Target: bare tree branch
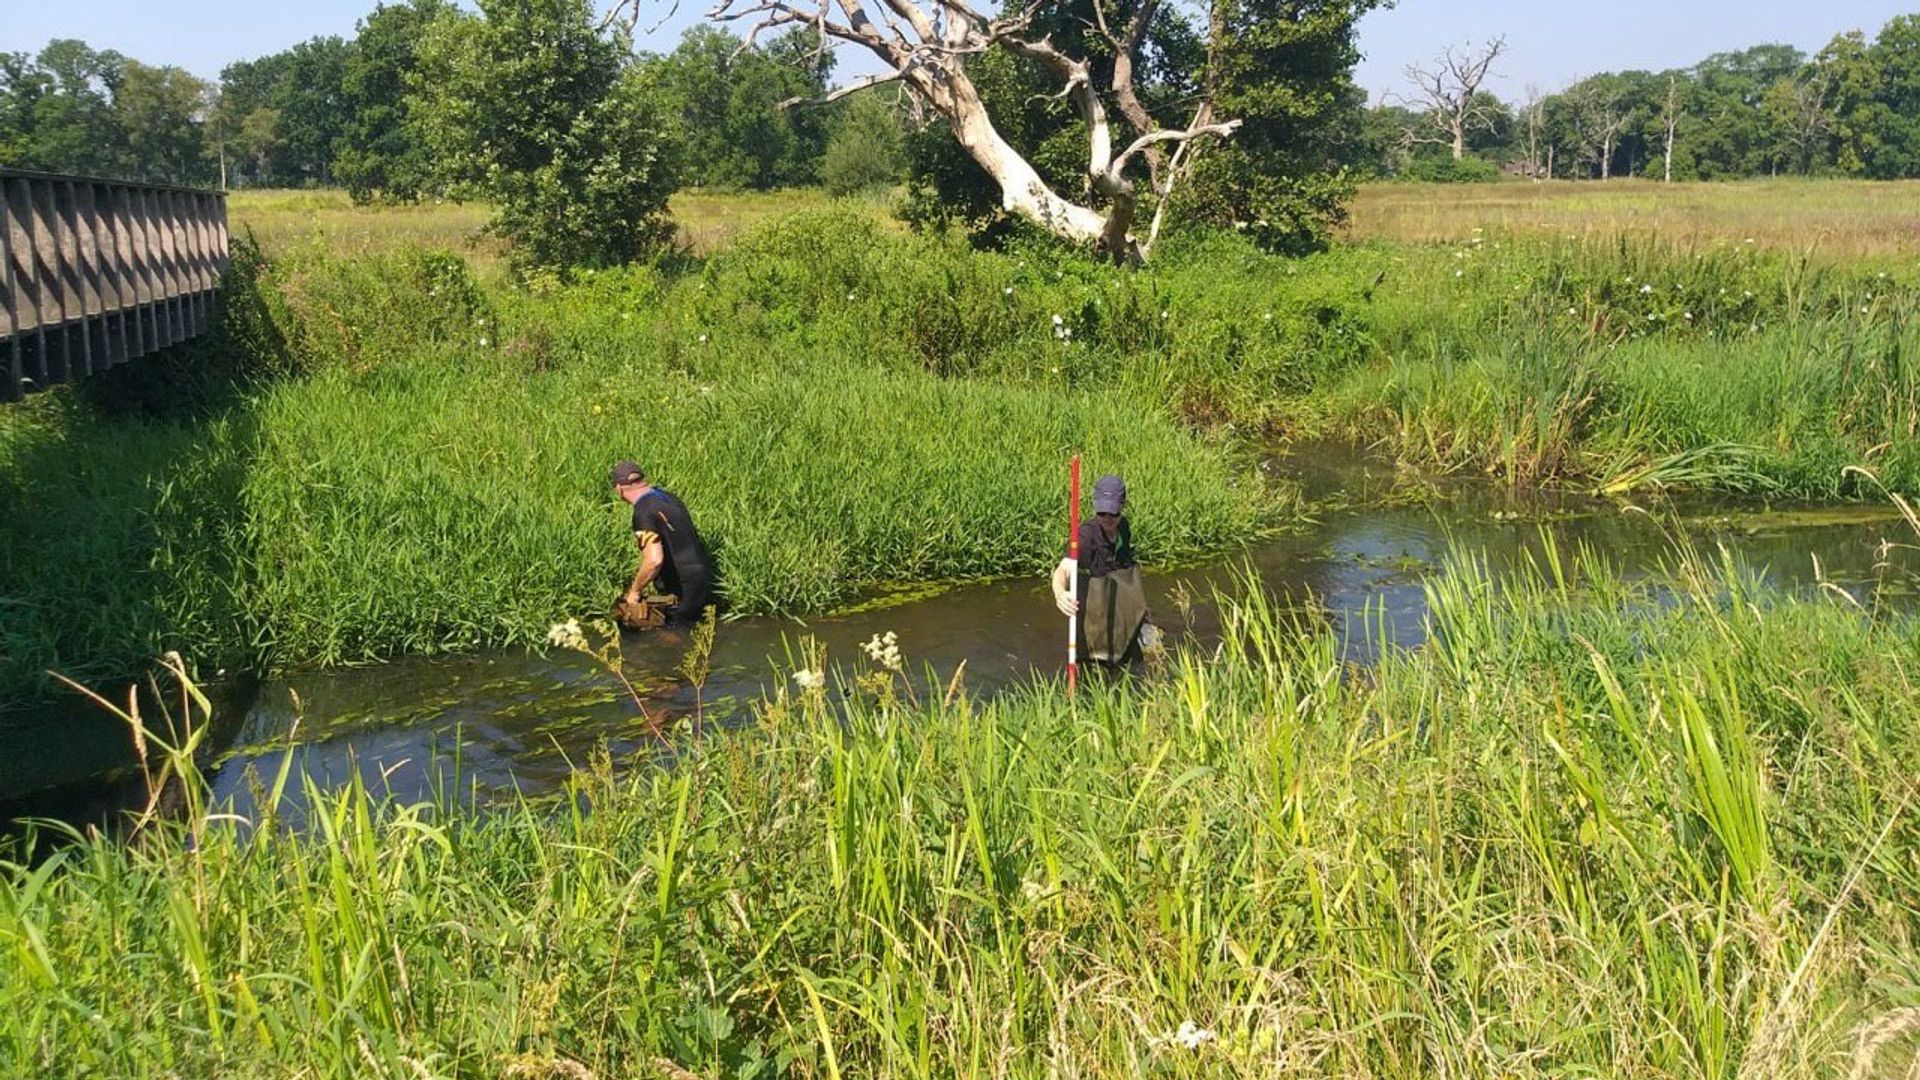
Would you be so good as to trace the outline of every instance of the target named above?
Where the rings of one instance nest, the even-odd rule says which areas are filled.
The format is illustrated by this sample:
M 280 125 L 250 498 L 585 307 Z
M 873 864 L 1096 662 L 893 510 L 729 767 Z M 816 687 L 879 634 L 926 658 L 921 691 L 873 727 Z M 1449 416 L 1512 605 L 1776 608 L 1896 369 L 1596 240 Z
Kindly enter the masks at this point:
M 777 104 L 777 108 L 784 110 L 800 106 L 819 106 L 829 104 L 871 87 L 899 81 L 905 77 L 903 71 L 896 71 L 880 73 L 862 78 L 818 97 L 796 97 L 785 99 Z
M 1477 128 L 1491 132 L 1496 129 L 1497 117 L 1491 109 L 1475 100 L 1494 63 L 1506 51 L 1505 37 L 1492 38 L 1477 50 L 1470 44 L 1460 48 L 1449 46 L 1436 60 L 1433 67 L 1410 63 L 1405 69 L 1405 77 L 1415 90 L 1413 98 L 1400 97 L 1401 101 L 1422 111 L 1437 135 L 1416 136 L 1410 128 L 1403 137 L 1403 145 L 1432 143 L 1450 145 L 1455 161 L 1464 158 L 1467 133 Z

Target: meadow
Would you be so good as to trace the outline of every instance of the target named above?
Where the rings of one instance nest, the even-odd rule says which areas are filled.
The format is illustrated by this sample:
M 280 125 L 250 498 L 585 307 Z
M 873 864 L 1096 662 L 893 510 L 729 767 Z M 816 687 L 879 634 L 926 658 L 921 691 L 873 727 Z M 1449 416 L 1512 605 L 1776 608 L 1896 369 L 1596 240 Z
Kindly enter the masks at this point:
M 1348 240 L 1417 244 L 1456 242 L 1479 230 L 1535 236 L 1610 242 L 1624 237 L 1692 249 L 1749 244 L 1834 262 L 1858 258 L 1911 258 L 1920 230 L 1920 181 L 1880 182 L 1786 178 L 1716 183 L 1665 183 L 1634 178 L 1602 182 L 1512 180 L 1495 183 L 1438 185 L 1384 183 L 1363 185 L 1349 209 Z
M 566 798 L 470 815 L 447 801 L 389 805 L 360 787 L 306 794 L 303 827 L 225 819 L 161 733 L 148 736 L 151 768 L 183 780 L 180 813 L 143 819 L 129 839 L 78 834 L 44 863 L 0 863 L 0 1058 L 23 1074 L 236 1077 L 300 1075 L 425 1077 L 1482 1076 L 1868 1077 L 1906 1075 L 1920 1049 L 1920 829 L 1912 812 L 1920 750 L 1913 623 L 1867 617 L 1837 599 L 1784 600 L 1683 552 L 1676 591 L 1659 604 L 1596 560 L 1552 552 L 1529 574 L 1496 585 L 1469 555 L 1431 582 L 1433 641 L 1361 673 L 1344 670 L 1327 629 L 1282 615 L 1255 589 L 1231 598 L 1221 643 L 1176 655 L 1147 679 L 1085 685 L 1075 701 L 1055 682 L 985 700 L 916 676 L 910 644 L 900 671 L 799 647 L 794 661 L 833 672 L 824 687 L 789 684 L 760 705 L 752 729 L 681 749 L 671 770 L 583 762 Z M 272 807 L 297 777 L 260 776 L 258 805 Z

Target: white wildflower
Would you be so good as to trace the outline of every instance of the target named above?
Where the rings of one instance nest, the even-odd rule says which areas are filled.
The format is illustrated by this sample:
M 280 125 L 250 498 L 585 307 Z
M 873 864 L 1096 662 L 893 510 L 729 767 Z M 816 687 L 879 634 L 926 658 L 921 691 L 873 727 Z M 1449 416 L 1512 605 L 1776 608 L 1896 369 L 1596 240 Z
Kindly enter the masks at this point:
M 1063 316 L 1055 313 L 1052 317 L 1052 324 L 1056 327 L 1063 325 L 1064 321 Z
M 1155 1045 L 1162 1046 L 1170 1044 L 1177 1045 L 1189 1051 L 1196 1051 L 1217 1039 L 1216 1033 L 1210 1029 L 1200 1027 L 1190 1020 L 1183 1020 L 1178 1029 L 1170 1034 L 1160 1036 L 1151 1040 Z
M 547 638 L 548 643 L 555 646 L 583 651 L 588 651 L 588 644 L 578 619 L 570 619 L 563 623 L 554 624 L 550 629 Z
M 1646 295 L 1650 294 L 1654 291 L 1652 286 L 1649 284 L 1643 284 L 1639 290 L 1642 295 Z
M 1572 307 L 1568 307 L 1565 313 L 1569 316 L 1575 316 L 1577 312 L 1576 308 Z
M 855 298 L 855 292 L 850 290 L 846 296 L 847 301 L 853 301 Z
M 708 335 L 703 333 L 699 335 L 698 340 L 699 343 L 703 344 L 708 342 Z
M 478 340 L 480 347 L 486 347 L 489 343 L 488 337 L 482 336 Z
M 1012 286 L 1003 287 L 1003 295 L 1007 296 L 1011 296 L 1014 290 Z
M 895 632 L 888 631 L 883 634 L 876 633 L 873 637 L 863 644 L 862 648 L 873 662 L 882 667 L 897 672 L 903 670 L 903 663 Z
M 823 671 L 803 669 L 793 672 L 792 678 L 797 687 L 803 691 L 811 691 L 823 688 L 825 684 L 825 677 Z
M 1271 321 L 1273 317 L 1271 312 L 1267 312 L 1263 314 L 1263 321 Z
M 1694 317 L 1692 312 L 1688 311 L 1684 313 L 1684 318 L 1690 322 Z
M 1170 316 L 1170 310 L 1163 310 L 1160 316 L 1162 320 L 1167 320 Z
M 1458 278 L 1463 277 L 1465 271 L 1461 270 L 1455 270 L 1455 277 Z

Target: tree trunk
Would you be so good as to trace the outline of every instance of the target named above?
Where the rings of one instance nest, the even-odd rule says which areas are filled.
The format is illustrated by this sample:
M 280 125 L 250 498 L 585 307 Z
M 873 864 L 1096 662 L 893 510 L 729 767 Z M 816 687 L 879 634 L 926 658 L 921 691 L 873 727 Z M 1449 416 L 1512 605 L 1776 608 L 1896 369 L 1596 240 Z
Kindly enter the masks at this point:
M 1115 200 L 1114 213 L 1108 217 L 1068 201 L 1050 189 L 1034 167 L 996 130 L 977 91 L 967 76 L 950 72 L 937 91 L 951 97 L 953 130 L 958 142 L 1001 188 L 1003 209 L 1022 215 L 1061 237 L 1080 243 L 1100 243 L 1109 231 L 1109 217 L 1119 217 L 1124 203 L 1125 228 L 1130 224 L 1134 200 L 1129 191 Z
M 1465 152 L 1465 123 L 1463 119 L 1455 119 L 1452 128 L 1452 142 L 1451 147 L 1453 160 L 1457 162 L 1463 159 Z
M 1555 160 L 1555 155 L 1556 147 L 1550 143 L 1548 149 L 1546 163 L 1546 178 L 1550 181 L 1554 178 Z

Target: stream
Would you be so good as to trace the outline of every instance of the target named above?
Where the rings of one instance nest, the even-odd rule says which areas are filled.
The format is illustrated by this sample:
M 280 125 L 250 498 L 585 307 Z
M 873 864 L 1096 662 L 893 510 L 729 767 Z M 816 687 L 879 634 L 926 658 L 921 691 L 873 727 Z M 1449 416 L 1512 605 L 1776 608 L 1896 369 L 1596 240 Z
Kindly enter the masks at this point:
M 1324 617 L 1351 662 L 1368 663 L 1382 644 L 1416 645 L 1425 635 L 1425 581 L 1454 552 L 1484 556 L 1496 576 L 1538 553 L 1548 538 L 1568 555 L 1584 544 L 1633 577 L 1658 577 L 1673 557 L 1673 534 L 1682 534 L 1710 554 L 1723 544 L 1741 564 L 1782 590 L 1812 590 L 1824 579 L 1859 597 L 1906 604 L 1920 561 L 1908 547 L 1920 538 L 1887 506 L 1789 507 L 1698 497 L 1660 505 L 1516 489 L 1470 480 L 1410 478 L 1386 464 L 1338 447 L 1297 450 L 1268 467 L 1297 483 L 1320 508 L 1299 529 L 1209 564 L 1146 575 L 1156 621 L 1176 641 L 1217 631 L 1211 598 L 1250 567 L 1267 587 Z M 226 721 L 212 774 L 215 793 L 244 814 L 262 777 L 270 780 L 290 753 L 295 771 L 328 790 L 358 774 L 371 790 L 410 800 L 441 790 L 484 801 L 553 791 L 603 743 L 618 760 L 659 749 L 632 699 L 592 658 L 566 651 L 503 650 L 460 656 L 408 658 L 376 666 L 289 674 L 226 688 L 221 702 L 239 718 Z M 829 667 L 863 665 L 861 642 L 894 631 L 911 675 L 947 680 L 963 662 L 965 686 L 984 694 L 1060 668 L 1065 627 L 1041 578 L 969 584 L 874 601 L 833 615 L 805 620 L 749 619 L 721 623 L 699 706 L 708 725 L 743 722 L 755 700 L 792 675 L 806 635 L 825 646 Z M 6 737 L 11 748 L 0 766 L 0 820 L 30 814 L 85 820 L 126 799 L 130 785 L 125 727 L 111 717 L 74 715 L 79 706 Z M 696 711 L 695 691 L 677 673 L 689 639 L 681 630 L 626 635 L 623 666 L 652 714 L 684 719 Z

